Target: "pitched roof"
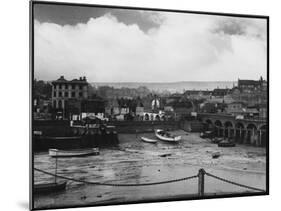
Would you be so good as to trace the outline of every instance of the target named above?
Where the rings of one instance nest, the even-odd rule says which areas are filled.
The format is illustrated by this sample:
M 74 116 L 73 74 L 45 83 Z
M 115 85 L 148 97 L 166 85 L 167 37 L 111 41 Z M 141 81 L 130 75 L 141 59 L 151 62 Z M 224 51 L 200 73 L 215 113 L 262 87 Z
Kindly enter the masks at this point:
M 86 77 L 81 78 L 83 77 L 78 78 L 80 79 L 67 80 L 63 77 L 65 76 L 61 76 L 60 78 L 54 81 L 52 81 L 52 84 L 66 84 L 64 83 L 70 84 L 68 83 L 73 84 L 88 84 L 86 78 Z
M 252 80 L 238 80 L 238 84 L 241 85 L 259 85 L 260 83 L 260 81 Z
M 222 89 L 224 88 L 217 88 L 212 91 L 214 92 L 226 92 L 230 90 L 231 89 L 226 88 Z

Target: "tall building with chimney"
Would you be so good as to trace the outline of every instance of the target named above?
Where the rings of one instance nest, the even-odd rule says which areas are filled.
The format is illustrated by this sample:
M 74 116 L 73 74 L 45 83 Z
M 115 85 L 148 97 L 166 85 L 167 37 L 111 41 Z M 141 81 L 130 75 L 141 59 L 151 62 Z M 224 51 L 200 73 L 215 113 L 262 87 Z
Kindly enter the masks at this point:
M 267 80 L 266 82 L 261 76 L 259 80 L 242 80 L 238 79 L 238 89 L 243 93 L 251 93 L 256 92 L 267 91 Z
M 62 75 L 60 78 L 52 82 L 52 105 L 54 109 L 60 109 L 64 110 L 67 106 L 68 101 L 73 99 L 76 100 L 83 100 L 88 99 L 88 83 L 86 79 L 86 77 L 80 77 L 79 79 L 67 80 Z

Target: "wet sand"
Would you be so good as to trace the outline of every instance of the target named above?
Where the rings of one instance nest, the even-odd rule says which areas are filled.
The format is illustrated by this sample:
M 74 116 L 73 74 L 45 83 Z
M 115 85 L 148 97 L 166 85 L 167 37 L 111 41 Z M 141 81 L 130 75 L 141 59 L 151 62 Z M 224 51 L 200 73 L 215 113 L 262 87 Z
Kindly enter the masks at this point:
M 180 178 L 196 175 L 199 169 L 203 168 L 208 172 L 227 179 L 240 183 L 262 189 L 266 187 L 266 149 L 251 146 L 239 145 L 233 148 L 220 148 L 215 144 L 210 143 L 209 139 L 201 139 L 198 133 L 191 133 L 187 134 L 185 131 L 179 130 L 171 133 L 182 136 L 182 141 L 177 144 L 171 144 L 159 141 L 155 144 L 147 143 L 141 141 L 139 137 L 143 136 L 156 139 L 153 133 L 137 134 L 119 134 L 120 143 L 118 148 L 100 149 L 100 156 L 94 156 L 75 158 L 60 158 L 58 162 L 58 174 L 65 176 L 92 182 L 123 183 L 142 183 L 155 182 Z M 135 201 L 141 200 L 174 198 L 181 197 L 188 197 L 198 193 L 198 178 L 195 179 L 173 183 L 149 186 L 118 187 L 86 185 L 75 182 L 68 182 L 66 191 L 49 195 L 36 195 L 34 199 L 34 207 L 39 208 L 69 206 L 85 205 L 105 203 L 115 203 Z M 205 179 L 205 192 L 209 194 L 238 193 L 247 191 L 252 192 L 250 190 L 222 182 L 206 176 Z M 55 159 L 48 156 L 47 152 L 35 155 L 35 167 L 54 173 Z M 50 181 L 54 181 L 54 178 L 35 171 L 35 183 Z M 220 152 L 221 156 L 216 159 L 212 159 L 212 152 Z

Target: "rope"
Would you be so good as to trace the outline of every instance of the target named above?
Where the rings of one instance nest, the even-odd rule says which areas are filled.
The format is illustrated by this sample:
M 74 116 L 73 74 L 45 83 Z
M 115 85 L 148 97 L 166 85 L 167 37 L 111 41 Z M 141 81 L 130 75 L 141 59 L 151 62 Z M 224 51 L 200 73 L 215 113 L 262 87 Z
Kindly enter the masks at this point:
M 60 175 L 55 174 L 36 168 L 33 169 L 37 171 L 48 175 L 49 175 L 64 179 L 71 181 L 87 184 L 93 185 L 112 186 L 118 186 L 122 187 L 131 186 L 146 186 L 164 184 L 178 182 L 192 179 L 196 178 L 200 175 L 199 174 L 192 176 L 182 178 L 171 180 L 162 181 L 158 182 L 144 183 L 137 183 L 139 184 L 133 183 L 129 184 L 111 183 L 105 183 L 95 182 L 85 181 L 78 179 L 67 177 Z M 250 189 L 257 191 L 265 192 L 265 190 L 249 186 L 241 184 L 222 178 L 206 172 L 204 170 L 203 174 L 207 174 L 206 175 L 222 181 L 230 184 L 245 188 Z
M 206 172 L 204 173 L 209 176 L 222 181 L 227 183 L 242 187 L 249 189 L 255 190 L 258 191 L 265 192 L 265 190 L 249 186 L 241 184 L 225 179 L 214 175 Z
M 55 176 L 59 178 L 66 179 L 66 180 L 78 182 L 88 184 L 95 185 L 112 186 L 144 186 L 155 185 L 171 183 L 183 181 L 191 179 L 198 177 L 198 175 L 196 175 L 188 177 L 177 179 L 164 181 L 158 182 L 145 183 L 133 184 L 127 184 L 109 183 L 103 183 L 95 182 L 85 181 L 73 178 L 67 177 L 61 175 L 57 175 L 43 170 L 36 168 L 33 169 L 42 173 L 44 173 L 48 175 Z

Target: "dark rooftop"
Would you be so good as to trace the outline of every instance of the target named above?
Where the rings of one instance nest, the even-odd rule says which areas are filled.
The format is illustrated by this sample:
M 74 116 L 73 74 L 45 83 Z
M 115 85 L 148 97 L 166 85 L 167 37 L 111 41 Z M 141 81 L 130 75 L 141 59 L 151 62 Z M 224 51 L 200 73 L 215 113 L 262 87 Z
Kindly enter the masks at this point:
M 87 84 L 87 81 L 85 76 L 83 77 L 78 78 L 80 79 L 67 80 L 63 77 L 65 76 L 61 76 L 60 78 L 52 82 L 54 84 L 63 84 L 67 83 L 70 84 L 68 83 L 79 84 Z
M 251 80 L 238 80 L 238 85 L 258 85 L 262 82 L 261 81 Z

